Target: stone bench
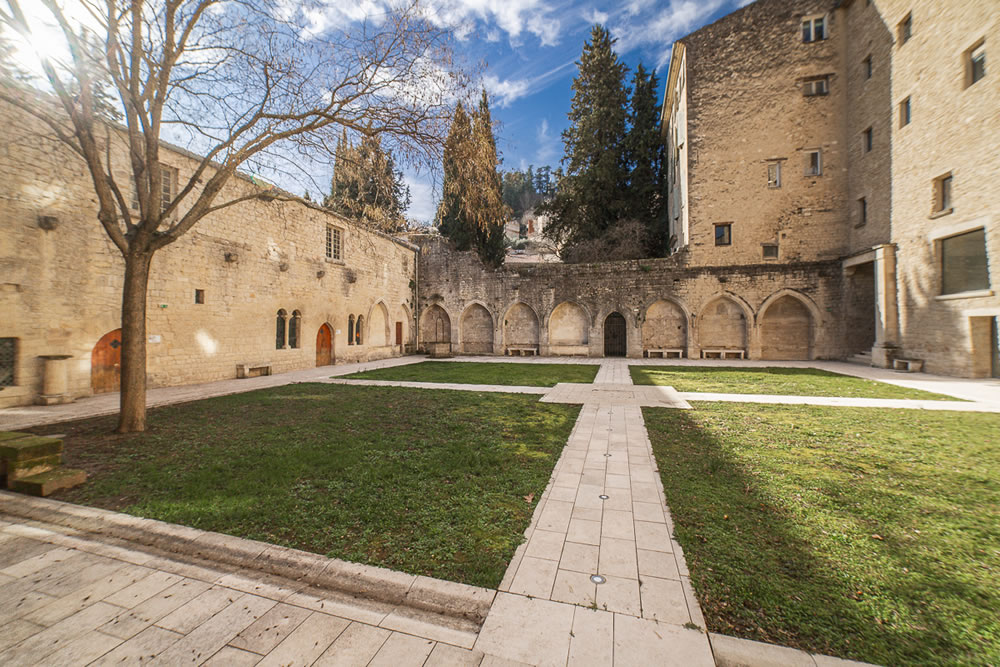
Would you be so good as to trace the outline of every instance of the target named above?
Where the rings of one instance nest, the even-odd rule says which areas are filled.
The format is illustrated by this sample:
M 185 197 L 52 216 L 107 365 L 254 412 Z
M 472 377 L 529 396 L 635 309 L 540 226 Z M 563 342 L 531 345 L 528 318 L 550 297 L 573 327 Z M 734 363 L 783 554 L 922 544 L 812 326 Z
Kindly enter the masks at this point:
M 904 359 L 897 358 L 893 360 L 893 370 L 908 372 L 921 372 L 923 368 L 924 360 Z
M 644 351 L 647 358 L 654 358 L 654 355 L 658 355 L 659 358 L 684 358 L 684 350 L 680 348 L 658 348 L 656 349 L 648 349 Z
M 242 379 L 261 376 L 268 376 L 272 374 L 270 364 L 264 363 L 244 363 L 236 365 L 236 374 L 238 379 Z
M 509 356 L 538 356 L 538 348 L 534 346 L 508 346 L 505 353 Z
M 741 349 L 727 349 L 720 348 L 716 349 L 701 349 L 701 358 L 706 359 L 745 359 L 745 350 Z

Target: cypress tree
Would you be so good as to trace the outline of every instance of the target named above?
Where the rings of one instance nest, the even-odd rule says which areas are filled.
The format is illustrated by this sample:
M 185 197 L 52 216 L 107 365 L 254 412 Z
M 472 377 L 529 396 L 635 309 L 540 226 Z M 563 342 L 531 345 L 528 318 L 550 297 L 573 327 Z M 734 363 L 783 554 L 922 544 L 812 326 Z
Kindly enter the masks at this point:
M 478 157 L 476 161 L 479 173 L 476 179 L 479 183 L 479 223 L 475 226 L 477 251 L 484 264 L 495 268 L 503 264 L 505 256 L 505 241 L 504 226 L 510 211 L 503 199 L 502 179 L 498 171 L 499 161 L 493 129 L 493 125 L 486 92 L 483 90 L 478 108 L 474 116 L 473 129 L 473 139 Z
M 465 194 L 466 169 L 470 156 L 472 129 L 469 117 L 460 101 L 457 106 L 443 151 L 443 167 L 442 198 L 437 211 L 437 225 L 440 233 L 450 239 L 457 250 L 470 250 L 473 240 L 463 209 L 462 199 Z

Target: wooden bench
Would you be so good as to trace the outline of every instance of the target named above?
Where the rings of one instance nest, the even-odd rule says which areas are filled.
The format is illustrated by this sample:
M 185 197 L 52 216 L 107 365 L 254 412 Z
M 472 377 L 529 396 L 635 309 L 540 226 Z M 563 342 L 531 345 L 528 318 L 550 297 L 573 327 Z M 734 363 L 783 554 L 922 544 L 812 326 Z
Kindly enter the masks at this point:
M 923 360 L 903 359 L 898 358 L 893 360 L 893 370 L 908 372 L 921 372 L 923 367 L 924 362 Z
M 649 349 L 645 350 L 645 356 L 649 358 L 654 358 L 654 355 L 658 355 L 659 358 L 684 358 L 684 350 L 680 348 L 664 348 L 662 349 Z
M 745 350 L 741 349 L 701 349 L 701 358 L 706 359 L 745 359 Z
M 538 356 L 538 348 L 534 346 L 508 346 L 505 353 L 509 356 Z
M 237 364 L 236 369 L 237 378 L 242 379 L 261 376 L 269 376 L 272 374 L 270 364 L 262 363 L 245 363 L 241 364 Z

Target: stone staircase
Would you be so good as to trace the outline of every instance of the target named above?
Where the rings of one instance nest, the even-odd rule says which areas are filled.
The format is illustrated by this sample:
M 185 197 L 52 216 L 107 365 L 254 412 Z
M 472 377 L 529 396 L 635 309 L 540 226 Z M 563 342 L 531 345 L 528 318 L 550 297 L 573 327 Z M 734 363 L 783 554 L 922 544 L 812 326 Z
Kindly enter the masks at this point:
M 35 496 L 47 496 L 60 489 L 72 488 L 86 481 L 87 473 L 82 470 L 62 467 L 63 444 L 62 439 L 19 432 L 0 432 L 0 487 Z

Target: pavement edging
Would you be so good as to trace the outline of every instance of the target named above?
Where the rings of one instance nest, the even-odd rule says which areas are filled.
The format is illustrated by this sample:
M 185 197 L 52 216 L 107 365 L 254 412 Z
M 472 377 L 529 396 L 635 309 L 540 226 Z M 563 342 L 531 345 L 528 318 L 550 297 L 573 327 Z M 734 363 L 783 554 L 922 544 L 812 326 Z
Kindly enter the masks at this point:
M 708 635 L 717 667 L 876 667 L 867 663 L 818 654 L 812 654 L 803 650 L 710 632 Z
M 108 536 L 175 555 L 191 557 L 285 578 L 337 592 L 415 609 L 482 626 L 496 594 L 494 590 L 335 559 L 295 549 L 96 508 L 77 505 L 46 498 L 36 498 L 0 490 L 0 511 L 23 518 L 58 525 L 94 535 Z

